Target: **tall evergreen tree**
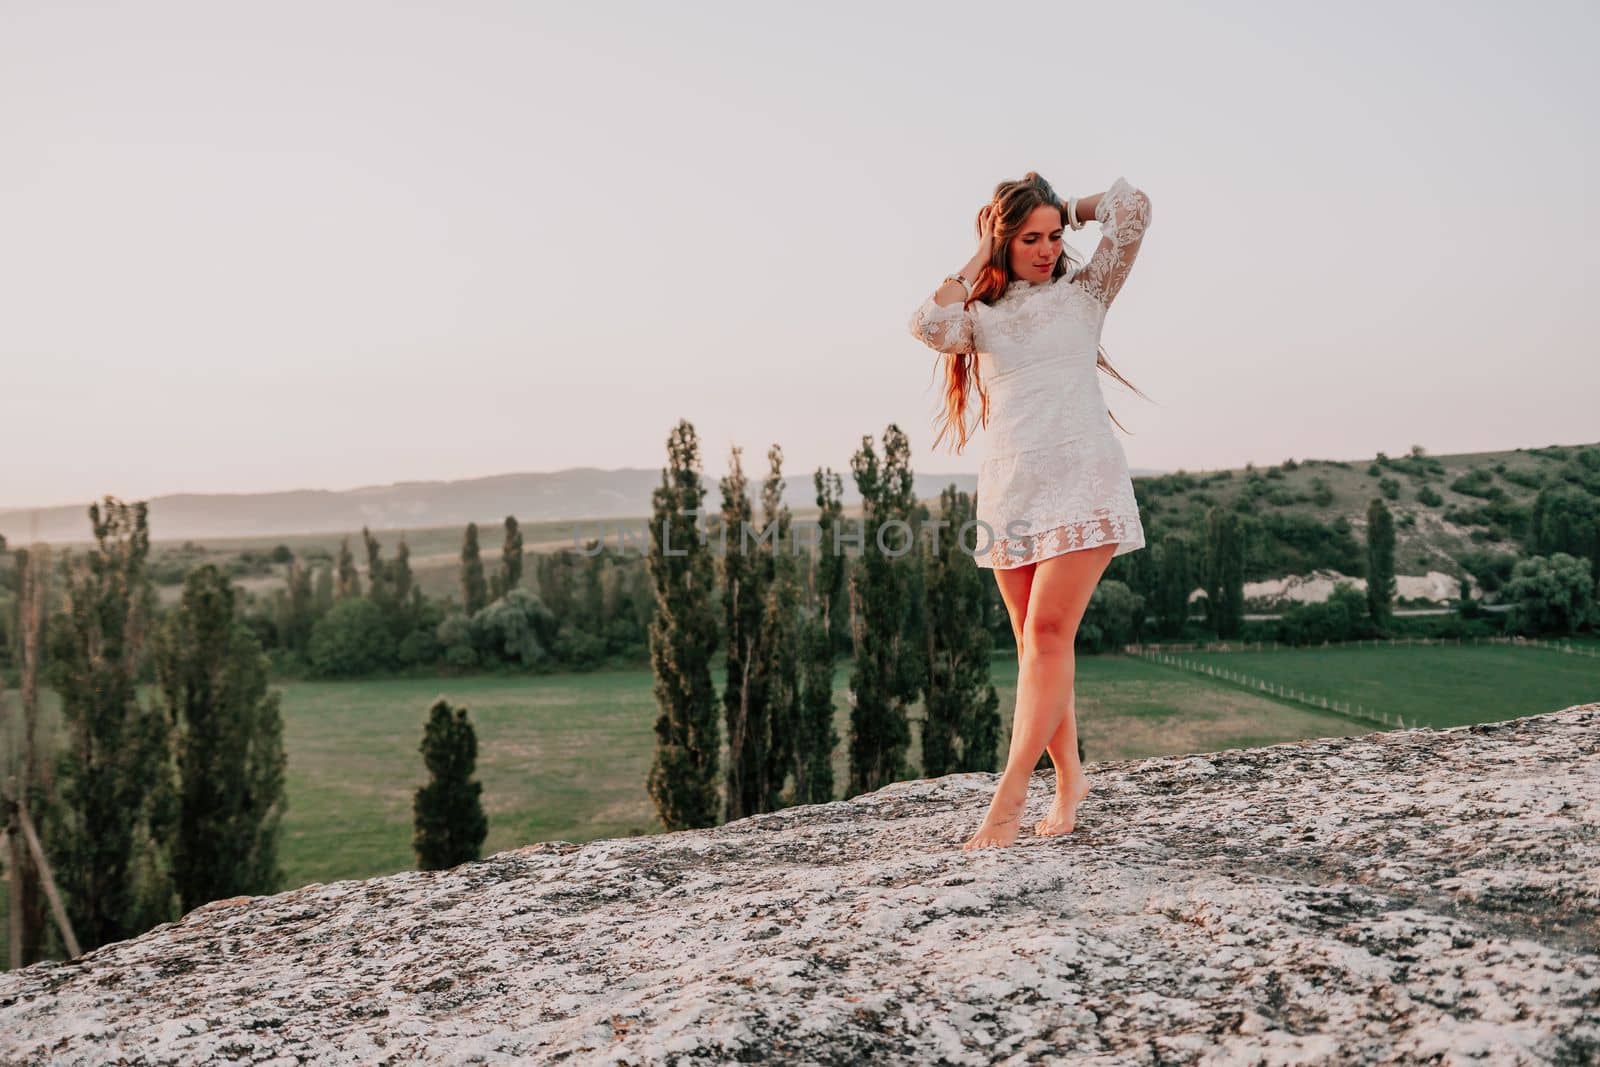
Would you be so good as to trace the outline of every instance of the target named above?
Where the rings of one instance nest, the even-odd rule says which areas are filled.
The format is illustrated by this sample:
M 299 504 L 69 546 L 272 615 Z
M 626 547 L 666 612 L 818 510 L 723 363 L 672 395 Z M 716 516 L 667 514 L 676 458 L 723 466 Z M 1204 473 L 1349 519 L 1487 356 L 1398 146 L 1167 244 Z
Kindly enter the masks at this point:
M 334 588 L 333 569 L 328 566 L 321 566 L 317 568 L 314 588 L 313 605 L 313 617 L 320 620 L 332 607 L 334 600 Z
M 1234 510 L 1213 506 L 1207 510 L 1208 601 L 1213 625 L 1220 638 L 1236 637 L 1243 628 L 1243 577 L 1245 549 L 1239 516 Z
M 984 623 L 984 604 L 988 595 L 982 573 L 960 541 L 961 527 L 977 518 L 973 498 L 952 485 L 940 493 L 940 521 L 931 551 L 925 559 L 927 598 L 926 655 L 927 659 L 926 716 L 922 731 L 923 775 L 931 778 L 957 772 L 997 770 L 1000 731 L 999 698 L 989 676 L 993 639 Z
M 536 555 L 535 573 L 538 594 L 556 617 L 565 621 L 574 619 L 576 615 L 576 601 L 574 572 L 576 566 L 583 558 L 575 551 L 557 551 Z
M 351 550 L 348 535 L 342 541 L 336 565 L 335 596 L 338 601 L 361 597 L 361 581 Z
M 723 712 L 729 751 L 725 788 L 727 822 L 761 811 L 768 784 L 764 780 L 767 732 L 767 695 L 759 669 L 764 655 L 762 622 L 767 586 L 767 568 L 758 547 L 753 545 L 752 508 L 742 467 L 740 447 L 732 447 L 728 474 L 721 481 L 722 501 L 719 527 L 723 625 L 726 642 Z
M 487 833 L 487 819 L 481 803 L 482 784 L 473 778 L 477 754 L 476 736 L 465 707 L 455 709 L 442 697 L 432 706 L 420 749 L 431 779 L 415 792 L 413 846 L 419 870 L 440 870 L 478 859 Z
M 488 601 L 485 573 L 480 553 L 478 528 L 475 522 L 469 522 L 466 529 L 461 556 L 461 586 L 463 609 L 469 617 L 481 610 Z
M 1381 497 L 1374 497 L 1369 504 L 1367 515 L 1367 609 L 1375 625 L 1381 630 L 1387 629 L 1393 622 L 1393 599 L 1395 591 L 1395 533 L 1392 515 Z
M 655 722 L 656 746 L 646 788 L 667 831 L 715 826 L 720 808 L 717 788 L 720 738 L 710 663 L 719 641 L 713 601 L 715 569 L 711 550 L 696 525 L 704 500 L 697 434 L 688 420 L 680 420 L 668 438 L 669 463 L 662 471 L 662 484 L 654 490 L 647 559 L 657 605 L 648 633 L 658 715 Z
M 36 545 L 31 549 L 18 548 L 13 551 L 12 583 L 15 590 L 13 625 L 21 717 L 20 748 L 16 753 L 10 800 L 26 808 L 35 827 L 48 822 L 57 801 L 40 748 L 38 726 L 40 718 L 39 684 L 46 645 L 45 621 L 50 612 L 49 545 Z M 10 967 L 16 970 L 45 958 L 48 919 L 45 870 L 23 839 L 19 811 L 8 830 L 10 875 L 7 899 L 9 918 L 8 954 Z
M 592 554 L 581 556 L 576 563 L 580 569 L 579 584 L 581 599 L 578 620 L 585 632 L 598 636 L 604 633 L 606 620 L 604 605 L 604 574 L 609 564 L 609 550 L 599 538 L 590 542 L 593 549 Z
M 410 551 L 404 534 L 402 532 L 396 551 L 396 558 L 388 566 L 388 584 L 390 593 L 397 608 L 403 614 L 414 606 L 413 594 L 416 589 L 410 563 Z
M 1465 620 L 1479 618 L 1481 614 L 1481 607 L 1476 599 L 1472 595 L 1470 575 L 1463 570 L 1459 582 L 1459 589 L 1457 610 L 1459 617 Z
M 523 569 L 523 539 L 517 519 L 509 514 L 504 520 L 505 532 L 499 569 L 495 576 L 494 583 L 495 596 L 498 597 L 520 586 Z
M 814 595 L 817 609 L 822 615 L 831 655 L 833 637 L 837 634 L 849 639 L 848 612 L 836 612 L 835 608 L 847 597 L 848 558 L 842 548 L 846 530 L 843 517 L 842 492 L 842 479 L 839 474 L 829 468 L 817 470 L 813 478 L 819 512 L 818 523 L 820 552 L 816 563 Z
M 395 599 L 389 570 L 381 555 L 381 544 L 368 528 L 363 527 L 362 534 L 368 563 L 367 570 L 368 590 L 367 597 L 381 608 L 385 618 L 391 617 Z
M 268 689 L 268 664 L 257 638 L 237 615 L 236 592 L 229 578 L 208 562 L 188 573 L 180 605 L 155 632 L 153 646 L 157 682 L 176 733 L 181 806 L 172 855 L 173 877 L 184 913 L 207 902 L 232 896 L 270 894 L 280 890 L 284 875 L 277 862 L 281 817 L 287 802 L 279 693 Z
M 1176 532 L 1168 532 L 1161 542 L 1160 586 L 1156 604 L 1156 614 L 1160 631 L 1166 637 L 1181 636 L 1189 611 L 1189 596 L 1194 584 L 1190 564 L 1187 538 Z
M 854 624 L 854 667 L 850 681 L 852 700 L 847 799 L 905 778 L 906 756 L 911 736 L 907 708 L 921 693 L 922 651 L 914 609 L 918 566 L 915 520 L 917 510 L 907 437 L 893 423 L 885 431 L 881 464 L 868 435 L 852 459 L 853 475 L 863 502 L 860 562 L 851 575 L 851 595 Z
M 1128 585 L 1147 608 L 1155 604 L 1159 596 L 1160 584 L 1160 560 L 1158 551 L 1142 551 L 1123 554 L 1120 558 L 1130 561 L 1127 567 Z M 1143 641 L 1151 629 L 1146 615 L 1154 613 L 1143 609 L 1136 613 L 1134 621 L 1134 641 Z M 1151 529 L 1148 518 L 1144 518 L 1144 509 L 1141 505 L 1141 524 L 1146 531 Z
M 802 590 L 799 565 L 794 552 L 792 512 L 783 502 L 782 449 L 775 443 L 768 450 L 769 470 L 761 491 L 763 528 L 772 535 L 763 541 L 761 558 L 767 573 L 762 622 L 762 657 L 754 672 L 766 693 L 765 766 L 763 777 L 765 792 L 760 810 L 770 811 L 782 806 L 784 786 L 796 770 L 802 692 L 800 650 Z
M 107 495 L 103 508 L 93 503 L 88 510 L 97 546 L 78 561 L 66 560 L 66 608 L 50 626 L 51 678 L 59 696 L 66 737 L 57 766 L 60 803 L 44 834 L 72 925 L 83 951 L 135 936 L 179 914 L 163 852 L 176 816 L 177 800 L 169 756 L 170 732 L 166 716 L 158 709 L 141 706 L 135 693 L 156 602 L 146 571 L 149 549 L 146 502 L 129 505 Z
M 846 561 L 839 544 L 842 532 L 842 478 L 830 469 L 817 469 L 813 478 L 818 510 L 818 553 L 812 569 L 808 613 L 802 627 L 801 689 L 797 711 L 794 800 L 799 804 L 824 803 L 834 800 L 833 754 L 841 739 L 834 724 L 834 605 L 839 602 L 847 576 Z
M 312 628 L 316 620 L 315 599 L 310 570 L 296 558 L 290 561 L 284 589 L 277 591 L 276 602 L 276 618 L 279 646 L 302 655 L 306 653 Z

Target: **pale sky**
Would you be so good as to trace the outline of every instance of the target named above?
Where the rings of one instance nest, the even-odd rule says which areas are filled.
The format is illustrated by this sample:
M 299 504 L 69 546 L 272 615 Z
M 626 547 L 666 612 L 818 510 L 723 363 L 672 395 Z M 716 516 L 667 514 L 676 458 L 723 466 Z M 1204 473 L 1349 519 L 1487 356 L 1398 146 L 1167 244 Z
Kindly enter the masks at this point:
M 90 4 L 9 0 L 0 14 L 0 507 L 83 503 L 96 497 L 328 488 L 578 467 L 661 467 L 673 423 L 695 423 L 713 476 L 737 443 L 756 477 L 772 442 L 783 445 L 791 484 L 825 463 L 845 475 L 860 438 L 897 422 L 910 436 L 918 471 L 977 471 L 977 443 L 962 456 L 932 451 L 936 356 L 906 332 L 912 309 L 973 251 L 972 219 L 997 182 L 1038 169 L 1063 195 L 1099 193 L 1120 174 L 1152 197 L 1152 226 L 1102 337 L 1110 360 L 1157 404 L 1101 380 L 1132 467 L 1194 470 L 1296 458 L 1484 450 L 1600 440 L 1595 208 L 1600 10 L 1593 3 L 1020 3 L 632 4 L 319 2 Z M 1082 257 L 1099 237 L 1093 224 L 1067 236 Z

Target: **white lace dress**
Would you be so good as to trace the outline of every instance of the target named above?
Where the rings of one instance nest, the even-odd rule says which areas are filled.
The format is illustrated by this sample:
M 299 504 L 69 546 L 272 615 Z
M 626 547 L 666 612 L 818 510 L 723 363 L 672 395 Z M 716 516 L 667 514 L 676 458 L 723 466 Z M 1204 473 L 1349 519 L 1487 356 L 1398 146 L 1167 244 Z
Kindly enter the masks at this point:
M 1097 350 L 1107 308 L 1125 281 L 1151 218 L 1150 199 L 1119 176 L 1098 203 L 1095 217 L 1103 232 L 1098 248 L 1078 272 L 1040 283 L 1015 279 L 994 303 L 937 305 L 930 295 L 910 318 L 911 334 L 938 352 L 976 354 L 979 376 L 990 397 L 989 424 L 979 435 L 981 460 L 976 505 L 978 528 L 961 536 L 980 567 L 1008 569 L 1112 541 L 1117 556 L 1142 548 L 1145 540 L 1125 456 L 1108 415 L 1096 368 Z

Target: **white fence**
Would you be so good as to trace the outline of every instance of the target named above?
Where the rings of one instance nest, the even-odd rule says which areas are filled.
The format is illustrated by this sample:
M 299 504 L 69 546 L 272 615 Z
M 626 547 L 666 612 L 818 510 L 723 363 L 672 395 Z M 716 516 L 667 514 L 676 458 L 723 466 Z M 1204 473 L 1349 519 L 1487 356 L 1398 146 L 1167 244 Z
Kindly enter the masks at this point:
M 1357 721 L 1389 728 L 1414 728 L 1420 725 L 1416 720 L 1406 721 L 1402 716 L 1356 703 L 1333 700 L 1325 696 L 1285 686 L 1210 664 L 1199 663 L 1171 653 L 1150 651 L 1136 653 L 1147 660 L 1234 683 L 1250 690 L 1262 692 L 1320 710 L 1329 711 Z
M 1225 641 L 1198 643 L 1133 644 L 1123 646 L 1123 651 L 1130 654 L 1197 652 L 1213 653 L 1319 649 L 1353 647 L 1437 646 L 1495 644 L 1532 647 L 1583 657 L 1600 658 L 1600 649 L 1578 646 L 1566 643 L 1515 636 L 1483 636 L 1464 638 L 1423 638 L 1413 637 L 1382 639 L 1367 639 L 1294 645 L 1272 641 L 1262 642 Z

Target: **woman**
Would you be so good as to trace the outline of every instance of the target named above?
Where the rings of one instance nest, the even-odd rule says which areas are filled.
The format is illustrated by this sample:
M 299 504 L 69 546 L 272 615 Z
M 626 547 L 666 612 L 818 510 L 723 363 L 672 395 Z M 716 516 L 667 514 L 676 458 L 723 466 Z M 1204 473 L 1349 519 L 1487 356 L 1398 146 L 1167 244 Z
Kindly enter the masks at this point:
M 1133 389 L 1098 350 L 1105 313 L 1128 276 L 1151 218 L 1151 199 L 1120 177 L 1103 194 L 1062 202 L 1044 179 L 1031 172 L 1021 180 L 1001 183 L 978 215 L 979 248 L 961 273 L 951 275 L 913 314 L 909 328 L 923 343 L 948 356 L 944 431 L 956 428 L 958 453 L 967 442 L 966 407 L 973 386 L 981 398 L 980 420 L 987 429 L 978 483 L 976 564 L 993 569 L 1016 637 L 1019 659 L 1017 699 L 1008 758 L 986 818 L 963 848 L 1007 847 L 1016 840 L 1028 783 L 1041 751 L 1048 750 L 1056 769 L 1056 802 L 1034 829 L 1042 837 L 1071 831 L 1089 784 L 1078 756 L 1073 686 L 1075 634 L 1093 589 L 1112 557 L 1144 547 L 1144 534 L 1123 449 L 1114 434 L 1095 371 L 1098 365 Z M 1100 223 L 1102 238 L 1088 262 L 1078 270 L 1062 241 L 1064 228 L 1080 229 L 1088 216 Z

